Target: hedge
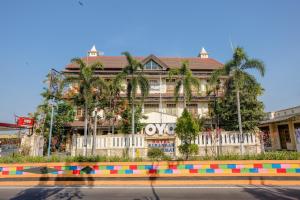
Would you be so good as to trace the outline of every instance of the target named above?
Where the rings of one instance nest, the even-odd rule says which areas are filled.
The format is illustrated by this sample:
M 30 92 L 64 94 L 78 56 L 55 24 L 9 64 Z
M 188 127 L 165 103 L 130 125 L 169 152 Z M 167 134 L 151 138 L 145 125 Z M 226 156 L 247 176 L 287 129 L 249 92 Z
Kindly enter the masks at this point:
M 133 161 L 137 162 L 142 161 L 148 161 L 148 159 L 137 158 L 133 160 L 129 158 L 123 157 L 118 157 L 94 156 L 58 156 L 54 155 L 49 157 L 45 157 L 39 156 L 35 157 L 29 156 L 23 156 L 19 154 L 13 154 L 9 156 L 0 157 L 0 163 L 38 163 L 61 162 L 128 162 Z M 252 155 L 243 155 L 243 156 L 235 154 L 230 154 L 222 155 L 215 157 L 210 156 L 200 157 L 191 157 L 190 160 L 197 161 L 205 160 L 209 161 L 218 160 L 300 160 L 300 152 L 277 151 L 278 152 L 268 152 L 260 154 Z M 173 160 L 175 161 L 177 160 L 180 161 L 184 161 L 181 157 Z M 163 159 L 168 161 L 171 159 L 167 157 Z

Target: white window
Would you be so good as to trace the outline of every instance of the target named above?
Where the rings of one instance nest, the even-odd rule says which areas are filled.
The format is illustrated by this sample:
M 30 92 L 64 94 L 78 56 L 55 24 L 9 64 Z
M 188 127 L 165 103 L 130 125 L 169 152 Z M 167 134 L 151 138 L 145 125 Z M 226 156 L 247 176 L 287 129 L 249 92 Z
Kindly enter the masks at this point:
M 196 104 L 187 104 L 187 108 L 188 110 L 191 114 L 196 116 L 198 113 L 198 105 Z
M 177 115 L 177 111 L 176 104 L 167 104 L 167 110 L 166 108 L 167 113 L 173 115 Z
M 160 84 L 159 80 L 149 80 L 150 87 L 150 91 L 160 91 Z
M 158 112 L 159 110 L 159 104 L 144 104 L 144 113 L 154 112 Z
M 201 92 L 206 92 L 207 88 L 207 81 L 206 80 L 202 80 L 201 83 L 200 87 L 202 88 L 200 88 Z
M 176 82 L 176 80 L 174 79 L 167 79 L 166 82 L 167 90 L 166 88 L 167 92 L 168 93 L 173 93 L 175 88 Z

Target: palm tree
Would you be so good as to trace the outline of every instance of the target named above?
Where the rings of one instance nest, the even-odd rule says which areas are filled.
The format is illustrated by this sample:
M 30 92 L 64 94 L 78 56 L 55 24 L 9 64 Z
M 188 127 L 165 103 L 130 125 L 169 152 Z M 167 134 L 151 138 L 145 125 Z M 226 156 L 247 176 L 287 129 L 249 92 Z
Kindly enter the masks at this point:
M 149 88 L 150 88 L 148 80 L 143 74 L 144 65 L 140 63 L 140 62 L 133 58 L 129 52 L 124 52 L 122 53 L 126 58 L 128 63 L 127 65 L 120 74 L 120 75 L 123 79 L 127 80 L 127 97 L 132 107 L 131 111 L 132 113 L 132 120 L 131 124 L 132 128 L 132 158 L 136 157 L 135 156 L 134 142 L 135 124 L 134 113 L 135 115 L 135 101 L 138 88 L 140 89 L 142 101 L 149 93 Z
M 169 72 L 169 77 L 170 79 L 175 76 L 176 78 L 176 84 L 174 92 L 174 94 L 176 102 L 177 102 L 180 95 L 180 88 L 183 87 L 184 109 L 186 107 L 187 102 L 190 102 L 192 95 L 193 90 L 192 89 L 193 87 L 197 89 L 197 93 L 199 90 L 199 84 L 200 86 L 199 80 L 195 77 L 193 75 L 191 70 L 190 70 L 188 61 L 183 61 L 181 66 L 180 68 L 172 69 Z
M 217 70 L 211 75 L 210 80 L 211 83 L 216 83 L 218 80 L 220 76 L 229 76 L 228 82 L 229 80 L 233 80 L 236 92 L 237 109 L 240 138 L 240 153 L 243 154 L 243 133 L 241 117 L 240 106 L 240 91 L 245 79 L 246 78 L 251 76 L 246 70 L 250 69 L 254 69 L 258 71 L 262 77 L 265 73 L 265 67 L 263 62 L 257 59 L 250 59 L 247 55 L 243 48 L 239 47 L 238 47 L 234 49 L 233 58 L 225 64 L 223 68 Z
M 77 88 L 77 92 L 72 98 L 73 103 L 77 106 L 84 106 L 84 155 L 87 156 L 87 138 L 88 124 L 88 120 L 92 111 L 95 107 L 95 100 L 100 90 L 105 84 L 103 79 L 97 76 L 94 76 L 95 71 L 98 70 L 103 69 L 103 65 L 99 62 L 96 62 L 90 65 L 89 65 L 79 58 L 75 58 L 70 61 L 73 63 L 79 65 L 79 74 L 75 76 L 67 76 L 64 81 L 65 84 L 73 84 Z M 93 141 L 95 141 L 96 133 L 93 133 Z
M 108 82 L 107 83 L 107 94 L 109 101 L 109 120 L 111 124 L 111 118 L 112 120 L 112 134 L 114 134 L 114 130 L 115 126 L 114 124 L 115 120 L 115 111 L 118 110 L 117 107 L 117 105 L 120 100 L 120 95 L 121 91 L 124 91 L 124 88 L 122 84 L 122 79 L 121 74 L 118 74 L 118 75 Z

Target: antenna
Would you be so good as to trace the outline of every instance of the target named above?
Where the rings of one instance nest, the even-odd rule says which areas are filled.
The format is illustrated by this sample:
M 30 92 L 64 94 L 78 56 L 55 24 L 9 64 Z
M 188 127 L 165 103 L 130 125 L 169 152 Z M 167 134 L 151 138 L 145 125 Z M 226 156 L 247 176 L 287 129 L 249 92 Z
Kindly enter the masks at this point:
M 229 40 L 232 52 L 234 52 L 234 49 L 233 44 L 231 38 L 231 36 L 229 36 Z

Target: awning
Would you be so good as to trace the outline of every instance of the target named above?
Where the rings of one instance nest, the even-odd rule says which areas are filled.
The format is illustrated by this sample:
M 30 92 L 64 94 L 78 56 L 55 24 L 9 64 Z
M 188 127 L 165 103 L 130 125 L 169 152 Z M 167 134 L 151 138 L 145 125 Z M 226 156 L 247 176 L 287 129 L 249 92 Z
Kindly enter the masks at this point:
M 277 117 L 273 119 L 267 120 L 260 122 L 261 125 L 266 124 L 278 122 L 282 121 L 286 121 L 298 116 L 300 116 L 300 114 L 292 114 L 294 115 L 290 115 L 279 117 Z
M 0 131 L 4 131 L 15 130 L 25 129 L 27 127 L 23 127 L 16 124 L 4 123 L 0 123 Z

